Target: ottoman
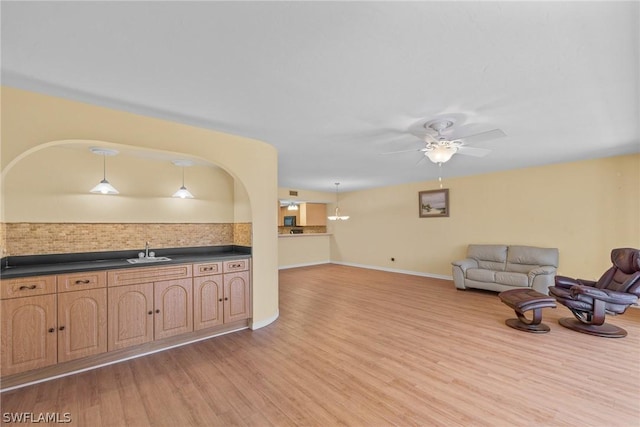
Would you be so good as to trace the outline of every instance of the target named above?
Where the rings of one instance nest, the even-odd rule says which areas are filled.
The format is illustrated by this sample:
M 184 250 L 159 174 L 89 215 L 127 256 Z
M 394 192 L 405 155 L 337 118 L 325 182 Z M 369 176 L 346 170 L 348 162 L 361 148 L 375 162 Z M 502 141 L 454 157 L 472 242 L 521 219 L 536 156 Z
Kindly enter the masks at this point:
M 531 289 L 525 288 L 519 288 L 501 292 L 499 296 L 502 302 L 514 309 L 517 319 L 509 319 L 505 321 L 506 325 L 519 330 L 535 333 L 545 333 L 549 331 L 549 327 L 541 322 L 542 318 L 542 308 L 553 308 L 557 307 L 555 299 Z M 532 311 L 532 319 L 530 320 L 525 317 L 526 311 Z

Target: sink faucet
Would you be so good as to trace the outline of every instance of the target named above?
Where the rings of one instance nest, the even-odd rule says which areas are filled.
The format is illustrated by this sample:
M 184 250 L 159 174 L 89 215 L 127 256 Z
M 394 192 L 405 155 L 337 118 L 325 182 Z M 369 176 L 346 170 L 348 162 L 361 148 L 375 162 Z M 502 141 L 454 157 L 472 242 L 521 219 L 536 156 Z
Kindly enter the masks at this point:
M 150 242 L 148 240 L 145 245 L 145 257 L 148 258 L 149 256 L 149 246 Z

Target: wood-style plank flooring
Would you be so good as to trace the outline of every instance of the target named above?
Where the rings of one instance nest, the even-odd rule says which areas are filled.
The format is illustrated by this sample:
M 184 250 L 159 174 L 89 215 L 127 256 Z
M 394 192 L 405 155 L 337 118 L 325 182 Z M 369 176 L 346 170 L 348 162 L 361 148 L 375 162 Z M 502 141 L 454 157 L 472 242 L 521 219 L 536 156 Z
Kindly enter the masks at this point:
M 530 334 L 509 328 L 502 322 L 514 314 L 493 292 L 459 291 L 448 281 L 335 265 L 325 265 L 280 271 L 280 317 L 275 323 L 256 331 L 246 330 L 99 369 L 2 393 L 2 413 L 69 413 L 74 426 L 388 426 L 640 426 L 640 310 L 632 309 L 610 320 L 630 333 L 624 340 L 588 336 L 561 327 L 556 320 L 571 314 L 565 307 L 543 310 L 543 322 L 552 327 L 549 334 Z

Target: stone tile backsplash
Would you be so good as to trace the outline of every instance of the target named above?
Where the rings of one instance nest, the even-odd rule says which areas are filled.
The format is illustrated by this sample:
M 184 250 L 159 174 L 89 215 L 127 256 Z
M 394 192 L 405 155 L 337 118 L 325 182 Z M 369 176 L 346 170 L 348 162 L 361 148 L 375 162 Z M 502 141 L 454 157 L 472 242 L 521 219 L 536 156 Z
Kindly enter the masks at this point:
M 120 250 L 143 249 L 148 240 L 153 249 L 166 248 L 231 245 L 251 246 L 251 223 L 46 223 L 0 223 L 0 238 L 4 250 L 2 256 L 40 255 L 47 254 L 91 252 Z

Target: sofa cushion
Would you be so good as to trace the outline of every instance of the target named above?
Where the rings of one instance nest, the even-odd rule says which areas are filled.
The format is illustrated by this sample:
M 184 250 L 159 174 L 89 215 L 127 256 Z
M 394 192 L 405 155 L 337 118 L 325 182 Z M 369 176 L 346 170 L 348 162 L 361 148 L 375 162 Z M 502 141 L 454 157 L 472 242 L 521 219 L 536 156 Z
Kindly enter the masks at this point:
M 522 273 L 505 271 L 506 272 L 496 272 L 495 277 L 495 282 L 499 284 L 517 287 L 529 287 L 528 278 L 527 274 Z
M 559 258 L 558 249 L 554 248 L 543 248 L 527 246 L 522 246 L 512 245 L 514 246 L 509 246 L 506 265 L 506 271 L 525 273 L 527 273 L 531 270 L 540 266 L 549 266 L 558 267 L 558 260 Z
M 479 267 L 483 269 L 503 271 L 505 269 L 507 258 L 507 245 L 483 245 L 485 244 L 476 245 L 472 244 L 468 246 L 467 257 L 474 259 L 478 262 Z
M 469 279 L 478 281 L 483 282 L 495 282 L 495 278 L 496 272 L 492 270 L 476 268 L 471 268 L 466 270 L 466 277 Z

